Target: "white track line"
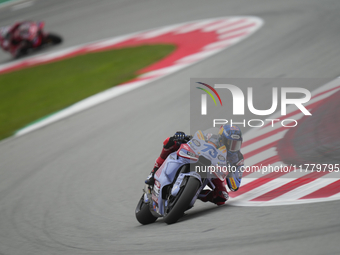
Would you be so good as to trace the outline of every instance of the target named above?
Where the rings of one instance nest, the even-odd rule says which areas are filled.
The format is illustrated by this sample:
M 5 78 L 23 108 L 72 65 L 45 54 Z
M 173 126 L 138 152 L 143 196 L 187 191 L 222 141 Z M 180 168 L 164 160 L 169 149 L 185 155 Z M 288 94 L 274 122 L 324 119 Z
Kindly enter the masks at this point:
M 29 1 L 25 2 L 15 5 L 11 7 L 11 10 L 14 11 L 20 10 L 31 6 L 34 4 L 34 1 Z
M 292 181 L 295 178 L 276 178 L 266 183 L 247 192 L 237 197 L 233 198 L 233 200 L 246 200 L 248 201 L 256 198 L 271 191 Z
M 294 189 L 286 193 L 282 194 L 282 195 L 271 200 L 271 201 L 276 202 L 276 201 L 285 200 L 290 201 L 298 199 L 314 192 L 315 191 L 320 189 L 338 180 L 339 179 L 331 178 L 318 178 L 309 183 L 305 184 Z
M 284 130 L 280 132 L 266 138 L 251 144 L 242 148 L 242 153 L 245 154 L 257 149 L 259 149 L 266 145 L 275 141 L 277 141 L 283 138 L 287 131 L 288 130 Z
M 14 136 L 20 136 L 28 133 L 67 117 L 84 110 L 92 107 L 106 101 L 119 96 L 128 92 L 144 85 L 150 82 L 148 79 L 144 81 L 140 81 L 131 83 L 125 86 L 120 86 L 112 88 L 85 99 L 49 117 L 39 122 L 22 129 L 17 132 Z
M 269 158 L 277 155 L 276 149 L 274 148 L 270 148 L 255 155 L 249 158 L 245 159 L 245 165 L 250 166 L 254 165 L 263 161 Z

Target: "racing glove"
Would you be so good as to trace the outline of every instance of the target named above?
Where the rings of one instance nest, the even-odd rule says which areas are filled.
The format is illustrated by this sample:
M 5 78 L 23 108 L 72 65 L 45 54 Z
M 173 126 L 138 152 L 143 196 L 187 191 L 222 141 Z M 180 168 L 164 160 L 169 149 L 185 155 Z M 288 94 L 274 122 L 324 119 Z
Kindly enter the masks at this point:
M 173 137 L 174 141 L 182 141 L 184 140 L 186 136 L 184 132 L 180 131 L 177 131 L 174 135 Z

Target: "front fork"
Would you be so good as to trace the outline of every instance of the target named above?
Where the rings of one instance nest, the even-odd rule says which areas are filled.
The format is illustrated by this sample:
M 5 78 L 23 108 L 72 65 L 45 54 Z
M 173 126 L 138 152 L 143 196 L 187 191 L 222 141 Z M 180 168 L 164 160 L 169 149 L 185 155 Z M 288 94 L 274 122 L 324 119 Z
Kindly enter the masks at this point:
M 155 203 L 152 199 L 152 190 L 150 186 L 146 184 L 145 185 L 144 190 L 143 188 L 144 193 L 143 200 L 144 198 L 144 203 L 148 204 L 149 208 L 150 211 L 153 216 L 158 217 L 163 216 L 157 212 Z
M 192 176 L 196 178 L 200 181 L 201 184 L 195 195 L 192 200 L 190 204 L 190 208 L 193 207 L 194 204 L 196 200 L 200 195 L 201 192 L 206 185 L 210 185 L 213 191 L 215 189 L 215 185 L 212 182 L 210 178 L 201 179 L 201 178 L 198 173 L 190 172 L 188 173 L 181 173 L 178 177 L 173 187 L 172 186 L 171 194 L 172 196 L 176 196 L 181 188 L 186 184 L 186 180 L 188 180 L 184 177 Z

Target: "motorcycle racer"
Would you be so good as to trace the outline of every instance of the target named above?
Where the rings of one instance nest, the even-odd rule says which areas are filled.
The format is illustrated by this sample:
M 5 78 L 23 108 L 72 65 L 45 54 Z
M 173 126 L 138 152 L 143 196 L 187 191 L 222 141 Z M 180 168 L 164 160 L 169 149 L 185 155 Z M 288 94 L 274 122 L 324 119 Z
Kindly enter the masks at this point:
M 229 173 L 226 180 L 228 187 L 231 191 L 237 191 L 241 183 L 242 173 L 241 169 L 244 164 L 244 157 L 240 151 L 243 140 L 241 130 L 236 126 L 231 126 L 226 124 L 221 127 L 217 135 L 212 133 L 204 134 L 206 141 L 221 150 L 225 150 L 227 160 L 229 161 L 234 170 Z M 177 151 L 182 143 L 186 143 L 193 137 L 184 133 L 185 132 L 178 131 L 172 137 L 168 137 L 163 143 L 163 148 L 159 157 L 157 158 L 153 169 L 145 182 L 147 185 L 154 185 L 154 175 L 161 166 L 169 154 L 175 151 Z M 209 201 L 218 205 L 223 205 L 229 198 L 228 192 L 225 186 L 225 182 L 215 177 L 212 182 L 216 188 L 213 190 L 203 190 L 200 194 L 198 198 L 204 202 Z
M 1 48 L 5 51 L 9 51 L 13 56 L 15 56 L 18 49 L 17 45 L 21 42 L 20 41 L 17 36 L 16 32 L 21 25 L 26 22 L 18 22 L 13 25 L 0 28 L 0 44 Z
M 0 28 L 0 47 L 5 51 L 9 52 L 14 58 L 18 58 L 25 55 L 34 50 L 42 49 L 42 46 L 50 44 L 58 44 L 62 42 L 62 38 L 56 34 L 48 33 L 43 32 L 44 27 L 45 23 L 41 21 L 36 22 L 34 21 L 24 21 L 22 22 L 18 22 L 11 26 L 4 27 Z

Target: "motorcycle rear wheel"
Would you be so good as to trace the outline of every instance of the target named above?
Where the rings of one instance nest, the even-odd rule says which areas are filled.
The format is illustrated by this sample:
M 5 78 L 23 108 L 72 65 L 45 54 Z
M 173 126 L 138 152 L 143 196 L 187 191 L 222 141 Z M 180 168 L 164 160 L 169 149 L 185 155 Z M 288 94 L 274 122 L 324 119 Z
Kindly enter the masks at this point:
M 62 37 L 61 37 L 58 35 L 51 33 L 49 33 L 46 38 L 46 41 L 47 43 L 58 44 L 62 43 Z
M 200 186 L 200 181 L 193 177 L 189 177 L 188 181 L 185 186 L 183 190 L 179 196 L 180 196 L 177 200 L 175 204 L 168 214 L 166 214 L 163 219 L 168 224 L 172 224 L 178 221 L 179 219 L 184 213 L 188 208 L 191 202 Z
M 150 211 L 149 204 L 144 203 L 144 196 L 143 194 L 138 204 L 137 205 L 135 212 L 136 218 L 138 221 L 139 222 L 144 225 L 152 223 L 156 221 L 157 219 L 157 217 L 153 216 Z

